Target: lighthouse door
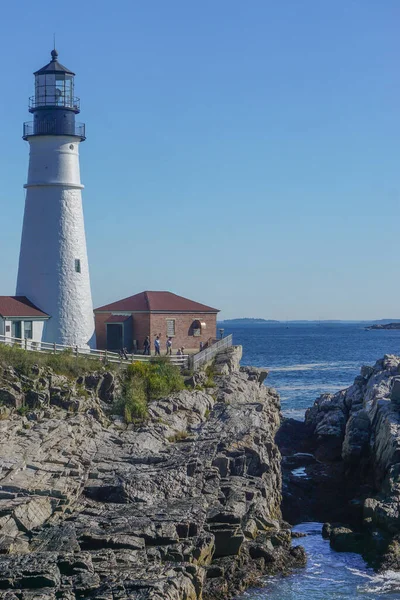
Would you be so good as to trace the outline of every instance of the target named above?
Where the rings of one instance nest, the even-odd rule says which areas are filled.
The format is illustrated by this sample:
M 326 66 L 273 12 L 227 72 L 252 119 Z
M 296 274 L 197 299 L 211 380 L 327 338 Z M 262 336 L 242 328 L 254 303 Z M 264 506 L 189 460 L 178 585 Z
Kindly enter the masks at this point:
M 119 350 L 123 348 L 123 324 L 107 324 L 107 349 L 114 351 Z

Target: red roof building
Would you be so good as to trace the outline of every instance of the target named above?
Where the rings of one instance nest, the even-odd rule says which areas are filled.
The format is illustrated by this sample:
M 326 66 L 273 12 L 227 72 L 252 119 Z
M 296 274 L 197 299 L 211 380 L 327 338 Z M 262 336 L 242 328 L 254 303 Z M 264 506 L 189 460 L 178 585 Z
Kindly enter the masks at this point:
M 49 318 L 49 316 L 38 308 L 24 296 L 0 296 L 0 316 L 4 318 L 6 317 L 10 318 L 31 317 L 42 317 Z
M 166 353 L 166 341 L 170 336 L 174 351 L 184 346 L 185 350 L 198 350 L 201 344 L 216 336 L 216 320 L 219 310 L 203 304 L 166 291 L 145 291 L 95 309 L 95 321 L 97 345 L 98 349 L 118 350 L 124 347 L 131 351 L 143 351 L 143 343 L 148 335 L 153 349 L 155 336 L 160 335 L 162 353 Z

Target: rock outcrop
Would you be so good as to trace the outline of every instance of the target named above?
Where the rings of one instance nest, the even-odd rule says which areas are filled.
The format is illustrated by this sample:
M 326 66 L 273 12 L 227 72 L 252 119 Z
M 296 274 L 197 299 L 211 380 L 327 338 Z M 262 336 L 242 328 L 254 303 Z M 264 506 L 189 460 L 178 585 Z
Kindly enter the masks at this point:
M 341 475 L 338 485 L 345 486 L 352 491 L 351 503 L 359 517 L 359 523 L 355 523 L 355 531 L 338 527 L 332 527 L 331 542 L 334 546 L 346 547 L 346 539 L 350 544 L 360 543 L 359 532 L 364 533 L 363 544 L 377 564 L 385 568 L 400 568 L 400 357 L 387 355 L 372 367 L 362 367 L 360 375 L 349 388 L 332 395 L 322 395 L 306 413 L 305 427 L 316 457 L 323 462 L 338 465 Z
M 150 404 L 148 421 L 128 426 L 112 412 L 119 377 L 99 372 L 75 381 L 38 367 L 22 377 L 11 368 L 0 369 L 0 599 L 11 600 L 94 598 L 104 600 L 144 599 L 163 600 L 216 600 L 230 597 L 255 582 L 264 573 L 281 572 L 305 563 L 301 547 L 291 548 L 290 527 L 280 519 L 281 485 L 280 454 L 273 438 L 279 425 L 279 398 L 275 391 L 261 384 L 267 374 L 256 369 L 239 368 L 240 350 L 235 347 L 218 356 L 215 366 L 214 387 L 186 390 Z

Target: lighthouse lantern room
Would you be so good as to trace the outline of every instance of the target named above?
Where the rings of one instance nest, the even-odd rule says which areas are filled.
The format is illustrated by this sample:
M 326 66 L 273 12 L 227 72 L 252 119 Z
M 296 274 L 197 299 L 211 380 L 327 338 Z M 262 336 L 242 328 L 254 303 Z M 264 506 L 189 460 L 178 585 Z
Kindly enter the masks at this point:
M 43 341 L 73 346 L 85 347 L 94 345 L 94 323 L 81 193 L 83 186 L 80 181 L 79 146 L 85 139 L 85 124 L 75 122 L 76 114 L 80 113 L 79 99 L 74 96 L 74 73 L 58 62 L 58 53 L 53 49 L 50 62 L 35 73 L 35 95 L 30 98 L 29 109 L 33 116 L 33 121 L 24 123 L 23 137 L 30 144 L 30 152 L 26 198 L 17 283 L 17 295 L 26 297 L 36 306 L 50 316 L 44 327 Z
M 35 79 L 35 95 L 29 98 L 29 110 L 33 115 L 34 121 L 24 123 L 24 140 L 30 135 L 57 135 L 66 134 L 77 135 L 85 140 L 85 124 L 75 122 L 75 115 L 80 112 L 80 99 L 74 96 L 74 73 L 58 62 L 58 52 L 54 49 L 51 53 L 52 59 L 47 65 L 34 73 Z

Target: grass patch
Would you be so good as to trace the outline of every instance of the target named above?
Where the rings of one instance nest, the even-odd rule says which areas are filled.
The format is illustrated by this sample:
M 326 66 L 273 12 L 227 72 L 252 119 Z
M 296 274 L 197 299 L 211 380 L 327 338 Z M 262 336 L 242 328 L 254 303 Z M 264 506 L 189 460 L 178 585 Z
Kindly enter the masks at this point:
M 148 400 L 155 400 L 167 396 L 172 393 L 180 391 L 184 389 L 184 380 L 180 372 L 179 368 L 174 365 L 165 357 L 160 357 L 147 362 L 143 362 L 137 361 L 127 367 L 127 376 L 128 380 L 133 380 L 137 379 L 141 380 Z
M 146 418 L 148 414 L 148 402 L 165 397 L 172 393 L 180 391 L 185 387 L 183 378 L 178 367 L 170 363 L 168 358 L 160 357 L 147 362 L 137 361 L 127 367 L 126 372 L 122 395 L 117 404 L 117 409 L 119 413 L 123 415 L 127 423 L 131 423 L 136 419 L 142 420 Z
M 205 370 L 205 375 L 206 373 L 207 378 L 204 384 L 205 387 L 212 388 L 216 387 L 215 381 L 214 379 L 216 375 L 215 366 L 214 368 L 214 363 L 212 363 L 207 366 Z
M 148 414 L 148 407 L 146 393 L 143 384 L 139 378 L 135 380 L 127 381 L 124 386 L 123 395 L 117 402 L 117 410 L 124 418 L 126 423 L 131 423 L 138 419 L 142 420 L 146 418 Z
M 177 442 L 182 441 L 188 438 L 190 436 L 189 435 L 186 431 L 180 430 L 182 431 L 179 431 L 175 434 L 166 438 L 171 442 Z
M 216 386 L 215 382 L 214 381 L 211 377 L 207 377 L 206 382 L 205 380 L 204 386 L 207 388 L 215 388 Z
M 76 378 L 94 371 L 104 371 L 106 365 L 96 359 L 89 358 L 82 355 L 75 356 L 72 350 L 66 350 L 60 353 L 54 354 L 48 354 L 41 352 L 28 351 L 15 346 L 11 346 L 0 344 L 0 364 L 7 366 L 11 365 L 20 374 L 29 376 L 33 366 L 46 367 L 50 367 L 55 373 Z M 107 365 L 108 371 L 112 365 Z
M 183 369 L 182 371 L 182 375 L 186 377 L 188 377 L 193 376 L 194 372 L 192 369 Z

